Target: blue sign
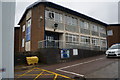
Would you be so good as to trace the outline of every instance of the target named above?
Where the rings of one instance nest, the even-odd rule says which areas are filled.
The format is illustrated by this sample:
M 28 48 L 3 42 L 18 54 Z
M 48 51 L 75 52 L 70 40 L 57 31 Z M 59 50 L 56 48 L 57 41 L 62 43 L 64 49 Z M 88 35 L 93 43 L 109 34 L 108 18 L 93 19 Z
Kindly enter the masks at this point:
M 69 58 L 70 57 L 69 53 L 69 49 L 62 49 L 61 52 L 61 58 Z
M 31 35 L 30 36 L 31 32 L 31 27 L 30 26 L 26 28 L 26 41 L 30 41 L 31 37 L 30 39 Z

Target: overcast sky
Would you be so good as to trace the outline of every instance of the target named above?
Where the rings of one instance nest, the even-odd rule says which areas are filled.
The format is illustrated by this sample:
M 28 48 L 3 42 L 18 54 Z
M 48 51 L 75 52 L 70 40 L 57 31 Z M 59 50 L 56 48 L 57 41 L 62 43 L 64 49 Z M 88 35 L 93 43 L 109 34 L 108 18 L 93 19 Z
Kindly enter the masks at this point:
M 120 0 L 47 0 L 53 2 L 60 5 L 76 11 L 83 14 L 87 15 L 103 22 L 109 24 L 117 24 L 118 22 L 118 1 L 120 1 Z M 20 19 L 25 11 L 26 7 L 38 0 L 15 0 L 17 1 L 16 4 L 16 10 L 15 21 L 15 25 L 17 25 Z

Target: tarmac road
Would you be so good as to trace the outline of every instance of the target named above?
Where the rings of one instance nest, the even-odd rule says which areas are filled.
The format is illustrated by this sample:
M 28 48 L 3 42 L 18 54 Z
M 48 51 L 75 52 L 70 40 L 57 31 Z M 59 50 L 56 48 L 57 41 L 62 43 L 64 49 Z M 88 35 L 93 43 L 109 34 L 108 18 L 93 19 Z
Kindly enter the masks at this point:
M 120 75 L 119 73 L 120 69 L 119 71 L 120 65 L 119 61 L 120 59 L 118 58 L 106 58 L 105 55 L 98 55 L 100 56 L 96 56 L 88 58 L 78 60 L 70 62 L 68 62 L 57 64 L 52 65 L 40 66 L 36 67 L 38 68 L 53 72 L 56 74 L 60 74 L 71 78 L 78 77 L 78 78 L 81 77 L 81 76 L 86 78 L 90 80 L 109 80 L 107 79 L 112 80 L 118 80 L 115 78 L 120 78 L 119 74 Z

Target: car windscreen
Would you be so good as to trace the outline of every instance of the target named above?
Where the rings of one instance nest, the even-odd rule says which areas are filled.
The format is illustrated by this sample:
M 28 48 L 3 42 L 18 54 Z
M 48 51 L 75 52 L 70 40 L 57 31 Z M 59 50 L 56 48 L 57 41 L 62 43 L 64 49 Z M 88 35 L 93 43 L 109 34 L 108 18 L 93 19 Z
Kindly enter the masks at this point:
M 110 49 L 120 49 L 120 45 L 114 45 L 109 48 Z

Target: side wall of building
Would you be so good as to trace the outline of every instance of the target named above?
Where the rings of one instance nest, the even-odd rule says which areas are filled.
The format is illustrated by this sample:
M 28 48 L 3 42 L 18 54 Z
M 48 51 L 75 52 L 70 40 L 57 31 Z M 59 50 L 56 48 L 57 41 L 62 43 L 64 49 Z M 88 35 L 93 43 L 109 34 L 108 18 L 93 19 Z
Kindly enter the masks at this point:
M 23 48 L 22 45 L 22 40 L 25 39 L 25 31 L 23 32 L 22 30 L 24 25 L 26 25 L 26 18 L 24 16 L 24 18 L 20 24 L 19 35 L 19 52 L 24 52 L 25 50 L 24 46 Z M 25 43 L 24 42 L 24 44 L 25 44 Z
M 19 52 L 32 51 L 36 51 L 38 48 L 38 42 L 44 40 L 44 5 L 40 4 L 42 5 L 38 5 L 34 7 L 27 11 L 27 12 L 20 24 L 19 35 Z
M 20 27 L 15 27 L 14 30 L 14 52 L 19 52 L 19 37 Z
M 44 40 L 44 5 L 38 5 L 33 8 L 32 9 L 32 18 L 31 31 L 31 51 L 36 51 L 38 48 L 38 42 Z
M 108 26 L 107 29 L 107 36 L 108 34 L 107 38 L 108 42 L 108 47 L 109 47 L 114 44 L 119 43 L 120 43 L 120 26 Z

